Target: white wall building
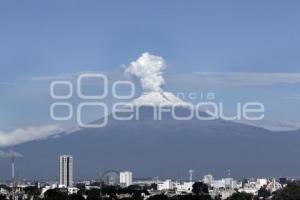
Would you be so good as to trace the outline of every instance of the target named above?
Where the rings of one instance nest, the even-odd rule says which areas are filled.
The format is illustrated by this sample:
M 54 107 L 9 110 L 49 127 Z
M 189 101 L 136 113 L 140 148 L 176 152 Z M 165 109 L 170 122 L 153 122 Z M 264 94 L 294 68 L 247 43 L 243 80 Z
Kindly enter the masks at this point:
M 176 189 L 176 192 L 180 194 L 183 193 L 192 193 L 193 186 L 194 182 L 182 182 L 184 183 L 179 183 L 175 185 Z
M 168 179 L 162 182 L 157 183 L 157 190 L 161 191 L 164 190 L 170 190 L 174 188 L 174 184 L 171 179 Z
M 79 190 L 78 188 L 74 187 L 68 187 L 68 192 L 69 196 L 71 194 L 77 194 Z
M 214 180 L 213 183 L 213 187 L 218 189 L 219 188 L 225 188 L 225 182 L 222 180 Z
M 59 184 L 60 186 L 69 187 L 73 185 L 73 157 L 69 155 L 61 155 L 59 159 Z
M 120 172 L 120 185 L 124 187 L 128 187 L 128 186 L 132 185 L 133 180 L 132 176 L 132 172 L 130 171 L 123 171 L 125 172 Z
M 262 178 L 256 180 L 256 188 L 259 189 L 262 187 L 267 185 L 268 184 L 268 180 L 266 179 L 260 179 Z
M 232 178 L 224 178 L 220 180 L 213 180 L 213 184 L 212 184 L 214 188 L 229 188 L 234 189 L 238 187 L 238 185 L 237 181 Z

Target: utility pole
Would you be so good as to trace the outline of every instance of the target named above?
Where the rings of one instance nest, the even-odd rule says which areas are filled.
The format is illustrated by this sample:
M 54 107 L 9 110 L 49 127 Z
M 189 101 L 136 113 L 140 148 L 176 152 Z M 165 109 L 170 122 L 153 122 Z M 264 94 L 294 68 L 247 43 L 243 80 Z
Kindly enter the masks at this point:
M 102 199 L 102 173 L 100 170 L 99 177 L 99 185 L 100 193 L 99 196 L 100 194 L 100 199 Z

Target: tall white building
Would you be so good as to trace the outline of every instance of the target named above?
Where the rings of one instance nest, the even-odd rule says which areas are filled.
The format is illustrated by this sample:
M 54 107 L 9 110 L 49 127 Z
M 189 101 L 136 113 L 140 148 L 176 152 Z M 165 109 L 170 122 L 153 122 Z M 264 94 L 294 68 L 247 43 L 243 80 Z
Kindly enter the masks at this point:
M 132 185 L 132 178 L 133 180 L 132 176 L 132 172 L 130 171 L 123 171 L 125 172 L 120 172 L 120 185 L 124 187 L 128 187 L 128 186 Z
M 60 186 L 69 187 L 73 185 L 73 157 L 70 155 L 61 155 L 59 159 L 59 184 Z

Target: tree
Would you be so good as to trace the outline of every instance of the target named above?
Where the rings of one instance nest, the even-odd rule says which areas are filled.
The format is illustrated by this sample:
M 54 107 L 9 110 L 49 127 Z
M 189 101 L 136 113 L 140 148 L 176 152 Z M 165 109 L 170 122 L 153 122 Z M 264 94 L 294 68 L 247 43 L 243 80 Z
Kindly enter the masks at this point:
M 59 191 L 58 189 L 51 189 L 47 191 L 46 191 L 44 195 L 45 196 L 45 200 L 68 200 L 68 196 L 67 193 Z
M 192 190 L 192 192 L 196 194 L 197 195 L 204 194 L 208 194 L 208 186 L 202 182 L 195 182 L 192 187 L 193 187 Z
M 143 200 L 142 193 L 142 191 L 138 191 L 134 192 L 134 193 L 132 197 L 134 200 Z
M 100 190 L 98 189 L 94 189 L 94 188 L 90 190 L 88 190 L 86 191 L 87 199 L 88 200 L 99 200 L 100 192 Z
M 259 189 L 258 193 L 258 197 L 264 200 L 265 199 L 266 199 L 271 196 L 271 193 L 267 190 L 265 189 L 267 188 L 263 187 Z
M 147 190 L 157 190 L 157 184 L 153 183 L 150 185 L 145 185 L 143 188 Z
M 82 195 L 78 194 L 73 194 L 68 196 L 68 200 L 85 200 Z
M 102 187 L 102 194 L 113 195 L 115 195 L 120 189 L 120 187 L 119 186 L 115 186 L 105 185 L 103 186 Z
M 251 194 L 243 192 L 239 193 L 241 192 L 236 192 L 238 193 L 234 193 L 231 197 L 227 198 L 227 200 L 252 200 L 254 196 Z
M 216 195 L 218 196 L 215 196 L 214 200 L 221 200 L 221 198 L 222 200 L 221 195 Z
M 151 189 L 156 190 L 157 190 L 157 184 L 156 183 L 152 183 L 151 185 Z
M 289 183 L 286 187 L 279 191 L 275 192 L 275 193 L 272 199 L 275 200 L 296 200 L 300 199 L 300 184 L 295 182 L 293 183 Z
M 41 192 L 41 190 L 35 186 L 29 186 L 25 188 L 24 187 L 24 192 L 28 195 L 29 199 L 33 198 L 34 199 L 38 199 L 39 196 Z

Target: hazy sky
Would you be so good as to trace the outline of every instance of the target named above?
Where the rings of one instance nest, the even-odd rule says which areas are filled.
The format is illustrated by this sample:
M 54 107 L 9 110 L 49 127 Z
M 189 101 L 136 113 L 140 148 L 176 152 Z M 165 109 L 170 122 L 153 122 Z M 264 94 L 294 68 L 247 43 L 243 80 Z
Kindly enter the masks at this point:
M 127 65 L 146 52 L 163 57 L 168 66 L 165 72 L 165 89 L 174 92 L 216 92 L 217 101 L 223 101 L 228 104 L 228 110 L 233 109 L 236 101 L 261 101 L 266 105 L 266 119 L 288 121 L 299 125 L 300 89 L 300 11 L 300 1 L 292 1 L 187 1 L 73 1 L 40 1 L 17 1 L 12 0 L 0 2 L 0 120 L 0 131 L 11 131 L 17 128 L 54 124 L 49 118 L 49 105 L 53 102 L 49 96 L 49 82 L 56 77 L 63 79 L 75 77 L 77 73 L 87 71 L 104 71 L 114 77 L 119 77 L 123 72 L 122 65 Z

